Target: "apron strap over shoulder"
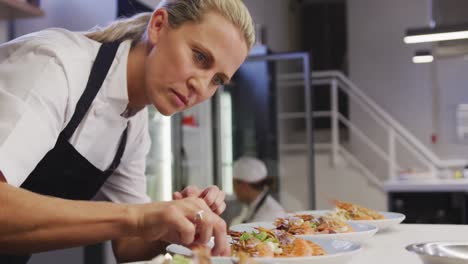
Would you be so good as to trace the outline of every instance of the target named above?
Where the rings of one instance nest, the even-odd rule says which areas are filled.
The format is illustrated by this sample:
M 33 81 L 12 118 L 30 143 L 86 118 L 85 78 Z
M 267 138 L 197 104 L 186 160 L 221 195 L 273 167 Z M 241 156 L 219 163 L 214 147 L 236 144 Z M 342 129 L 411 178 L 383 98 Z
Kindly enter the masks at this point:
M 70 121 L 66 127 L 61 134 L 65 139 L 69 140 L 87 112 L 93 101 L 100 89 L 105 79 L 112 64 L 118 49 L 120 42 L 112 42 L 108 43 L 103 43 L 100 48 L 94 64 L 91 70 L 87 85 L 83 94 L 80 98 L 78 102 L 74 113 Z

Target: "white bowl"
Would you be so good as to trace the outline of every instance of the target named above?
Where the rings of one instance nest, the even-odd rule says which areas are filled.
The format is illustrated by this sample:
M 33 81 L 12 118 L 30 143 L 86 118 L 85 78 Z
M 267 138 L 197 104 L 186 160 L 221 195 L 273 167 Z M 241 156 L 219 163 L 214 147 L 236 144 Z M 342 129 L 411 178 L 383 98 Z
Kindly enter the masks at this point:
M 346 222 L 353 223 L 358 223 L 371 225 L 377 227 L 380 231 L 397 225 L 401 223 L 406 217 L 404 214 L 392 212 L 387 212 L 379 211 L 379 213 L 383 215 L 386 219 L 376 220 L 350 220 Z M 333 212 L 330 210 L 312 210 L 308 211 L 302 211 L 294 213 L 295 214 L 300 214 L 321 215 L 325 215 L 328 213 Z
M 342 264 L 347 263 L 361 250 L 361 246 L 357 243 L 348 241 L 333 240 L 318 238 L 304 238 L 321 246 L 326 251 L 327 255 L 321 256 L 297 257 L 272 258 L 270 257 L 258 257 L 252 259 L 261 264 Z M 174 254 L 186 255 L 190 256 L 192 254 L 191 250 L 182 246 L 173 244 L 166 248 L 167 252 Z M 237 259 L 232 257 L 212 257 L 212 264 L 231 264 Z
M 344 233 L 324 234 L 294 235 L 297 237 L 304 238 L 315 238 L 334 239 L 351 241 L 356 242 L 361 242 L 366 240 L 373 236 L 378 230 L 378 228 L 370 225 L 357 223 L 348 223 L 353 228 L 353 232 Z M 274 229 L 276 228 L 273 223 L 269 222 L 254 222 L 250 223 L 235 225 L 231 227 L 230 226 L 230 230 L 240 232 L 250 232 L 254 231 L 256 227 L 262 227 L 268 229 Z

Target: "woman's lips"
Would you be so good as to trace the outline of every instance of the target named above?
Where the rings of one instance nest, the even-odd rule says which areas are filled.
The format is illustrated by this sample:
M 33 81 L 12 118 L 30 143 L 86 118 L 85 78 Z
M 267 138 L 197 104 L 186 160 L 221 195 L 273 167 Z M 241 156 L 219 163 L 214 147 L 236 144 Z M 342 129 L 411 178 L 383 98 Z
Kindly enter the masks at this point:
M 179 107 L 184 107 L 188 106 L 188 99 L 184 96 L 179 93 L 173 89 L 171 89 L 171 90 L 175 96 L 174 96 L 176 103 Z

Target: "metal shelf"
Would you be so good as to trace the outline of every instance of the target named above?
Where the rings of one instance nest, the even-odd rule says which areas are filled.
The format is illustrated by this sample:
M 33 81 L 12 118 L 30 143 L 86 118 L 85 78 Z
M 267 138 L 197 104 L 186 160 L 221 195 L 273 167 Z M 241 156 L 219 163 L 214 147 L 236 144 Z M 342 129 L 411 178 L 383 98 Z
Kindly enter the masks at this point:
M 44 12 L 40 8 L 26 2 L 19 0 L 0 0 L 0 20 L 7 20 L 11 19 L 24 18 L 39 17 L 44 15 Z

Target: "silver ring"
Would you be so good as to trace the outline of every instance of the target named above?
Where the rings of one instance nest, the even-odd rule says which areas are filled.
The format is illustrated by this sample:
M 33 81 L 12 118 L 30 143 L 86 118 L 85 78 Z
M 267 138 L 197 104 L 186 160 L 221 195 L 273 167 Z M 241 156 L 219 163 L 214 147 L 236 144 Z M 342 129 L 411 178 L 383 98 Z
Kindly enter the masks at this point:
M 198 222 L 204 221 L 203 220 L 203 218 L 204 210 L 201 210 L 197 212 L 195 217 L 195 221 Z

